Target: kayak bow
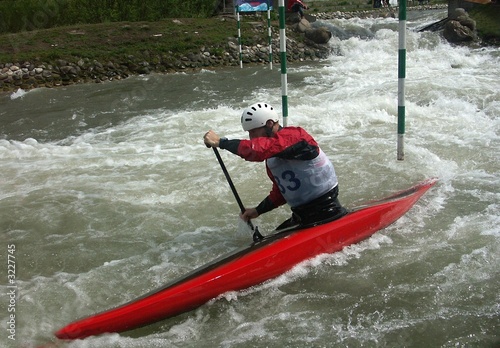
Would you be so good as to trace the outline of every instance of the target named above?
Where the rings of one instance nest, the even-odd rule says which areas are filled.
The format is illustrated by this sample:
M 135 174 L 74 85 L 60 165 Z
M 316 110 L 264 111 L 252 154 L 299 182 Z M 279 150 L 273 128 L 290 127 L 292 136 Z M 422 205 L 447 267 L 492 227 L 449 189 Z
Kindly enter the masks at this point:
M 199 268 L 177 280 L 123 305 L 76 321 L 64 327 L 54 334 L 61 339 L 79 339 L 104 333 L 127 331 L 159 321 L 194 309 L 225 292 L 241 290 L 273 278 L 289 270 L 298 263 L 324 253 L 333 253 L 347 246 L 367 238 L 379 230 L 388 226 L 405 214 L 426 191 L 436 183 L 437 179 L 431 179 L 386 198 L 368 203 L 352 210 L 348 214 L 337 220 L 319 225 L 279 231 L 262 239 Z

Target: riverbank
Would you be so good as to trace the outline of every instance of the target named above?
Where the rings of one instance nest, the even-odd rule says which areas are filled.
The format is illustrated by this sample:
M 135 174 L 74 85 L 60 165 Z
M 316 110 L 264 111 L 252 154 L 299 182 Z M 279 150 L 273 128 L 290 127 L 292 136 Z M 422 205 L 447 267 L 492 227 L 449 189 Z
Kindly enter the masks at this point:
M 240 57 L 239 43 L 236 34 L 236 23 L 233 16 L 204 19 L 171 19 L 159 22 L 145 23 L 106 23 L 94 25 L 84 25 L 25 33 L 11 34 L 0 37 L 0 45 L 10 48 L 10 55 L 4 53 L 0 58 L 11 62 L 0 63 L 0 90 L 4 92 L 15 91 L 19 89 L 28 90 L 42 87 L 51 88 L 82 83 L 101 83 L 107 81 L 119 80 L 135 75 L 154 73 L 172 73 L 182 71 L 194 71 L 202 68 L 209 69 L 247 64 L 269 64 L 270 56 L 266 22 L 260 14 L 242 21 L 242 48 Z M 289 26 L 287 33 L 287 61 L 291 63 L 324 59 L 331 54 L 332 47 L 327 44 L 315 44 Z M 370 11 L 319 13 L 314 13 L 318 19 L 382 17 L 396 17 L 398 9 L 385 8 Z M 272 59 L 274 64 L 279 64 L 280 43 L 278 35 L 274 33 L 272 41 Z M 422 10 L 447 7 L 442 5 L 435 5 L 416 8 Z
M 159 22 L 145 23 L 106 23 L 95 25 L 83 25 L 75 27 L 58 28 L 30 33 L 11 34 L 3 37 L 2 47 L 10 47 L 10 55 L 3 54 L 2 60 L 7 63 L 0 63 L 0 90 L 7 92 L 19 89 L 28 90 L 41 87 L 51 88 L 81 83 L 95 83 L 124 79 L 131 75 L 188 71 L 204 68 L 209 69 L 240 65 L 240 60 L 245 64 L 269 64 L 269 46 L 265 21 L 260 17 L 251 18 L 242 23 L 242 50 L 240 59 L 239 41 L 236 36 L 237 28 L 235 19 L 231 17 L 220 17 L 209 19 L 172 19 Z M 328 56 L 331 48 L 327 45 L 317 45 L 305 39 L 303 34 L 288 29 L 287 34 L 287 60 L 291 62 L 323 59 Z M 279 63 L 279 38 L 275 31 L 272 41 L 273 62 Z

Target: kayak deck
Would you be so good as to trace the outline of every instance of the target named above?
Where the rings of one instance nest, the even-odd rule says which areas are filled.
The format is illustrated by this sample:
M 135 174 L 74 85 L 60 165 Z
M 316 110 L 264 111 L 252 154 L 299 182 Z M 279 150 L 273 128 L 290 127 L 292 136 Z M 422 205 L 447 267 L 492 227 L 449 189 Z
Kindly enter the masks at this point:
M 377 231 L 391 224 L 407 212 L 424 193 L 435 184 L 437 180 L 431 179 L 383 199 L 370 202 L 352 210 L 340 219 L 322 224 L 293 228 L 277 232 L 249 245 L 217 259 L 166 285 L 128 303 L 74 322 L 57 331 L 55 335 L 62 339 L 77 339 L 109 332 L 122 332 L 150 324 L 194 309 L 225 292 L 241 290 L 273 278 L 289 270 L 298 263 L 323 253 L 333 253 L 369 237 Z

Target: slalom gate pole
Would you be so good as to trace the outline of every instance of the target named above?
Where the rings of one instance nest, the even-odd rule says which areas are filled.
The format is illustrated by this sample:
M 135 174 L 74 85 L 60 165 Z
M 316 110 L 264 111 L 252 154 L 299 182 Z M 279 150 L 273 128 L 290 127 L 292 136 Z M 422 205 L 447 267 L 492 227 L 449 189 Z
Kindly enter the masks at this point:
M 240 68 L 243 68 L 242 57 L 242 45 L 241 34 L 240 15 L 239 8 L 236 4 L 237 22 L 237 32 L 238 36 L 239 54 L 239 58 Z
M 397 130 L 398 128 L 397 145 L 397 160 L 404 160 L 404 145 L 405 123 L 405 88 L 406 66 L 406 5 L 407 0 L 399 0 L 399 33 L 398 56 L 398 123 Z
M 280 49 L 281 71 L 281 81 L 282 99 L 282 103 L 283 125 L 286 127 L 288 123 L 288 107 L 287 84 L 287 70 L 286 47 L 285 19 L 285 13 L 284 0 L 279 0 L 279 13 L 280 35 Z
M 270 69 L 271 71 L 273 66 L 272 47 L 272 33 L 271 28 L 270 7 L 271 2 L 272 1 L 268 0 L 267 7 L 267 17 L 268 33 L 269 53 L 269 59 Z

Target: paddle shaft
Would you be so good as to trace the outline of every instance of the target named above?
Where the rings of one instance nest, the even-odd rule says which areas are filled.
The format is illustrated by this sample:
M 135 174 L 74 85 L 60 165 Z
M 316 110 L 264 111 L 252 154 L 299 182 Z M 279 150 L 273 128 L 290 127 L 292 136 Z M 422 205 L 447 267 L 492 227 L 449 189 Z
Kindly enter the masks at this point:
M 215 154 L 223 172 L 225 176 L 239 206 L 241 212 L 243 213 L 245 212 L 245 208 L 238 194 L 229 174 L 221 157 L 216 147 L 212 147 L 213 150 Z M 248 226 L 252 229 L 252 231 L 255 229 L 251 221 L 249 219 L 247 222 Z

